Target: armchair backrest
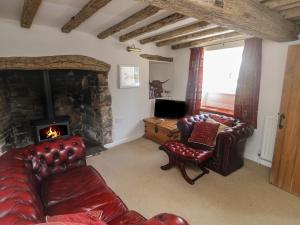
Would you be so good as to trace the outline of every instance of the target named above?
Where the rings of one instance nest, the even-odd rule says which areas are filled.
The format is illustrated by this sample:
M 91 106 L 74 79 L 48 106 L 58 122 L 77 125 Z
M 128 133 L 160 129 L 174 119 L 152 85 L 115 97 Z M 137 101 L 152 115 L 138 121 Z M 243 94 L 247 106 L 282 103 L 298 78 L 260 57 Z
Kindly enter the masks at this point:
M 199 115 L 189 116 L 183 118 L 178 121 L 177 126 L 181 134 L 181 142 L 186 143 L 184 144 L 188 143 L 188 138 L 189 138 L 191 134 L 195 123 L 201 121 L 206 121 L 209 117 L 210 114 L 200 114 Z M 232 121 L 233 127 L 238 125 L 239 123 L 240 122 L 232 117 L 221 116 L 221 118 L 225 118 Z M 215 114 L 211 114 L 212 115 L 217 115 Z

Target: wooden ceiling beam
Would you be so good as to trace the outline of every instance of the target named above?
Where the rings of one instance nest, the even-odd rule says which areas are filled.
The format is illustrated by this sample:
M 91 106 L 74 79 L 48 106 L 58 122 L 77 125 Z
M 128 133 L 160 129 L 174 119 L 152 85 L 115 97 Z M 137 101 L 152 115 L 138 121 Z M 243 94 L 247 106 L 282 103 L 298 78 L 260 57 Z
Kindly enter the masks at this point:
M 22 10 L 21 23 L 21 27 L 26 28 L 30 28 L 32 24 L 34 18 L 39 8 L 42 1 L 43 0 L 24 0 L 23 8 Z
M 141 57 L 145 59 L 147 59 L 151 61 L 156 61 L 169 62 L 173 62 L 174 60 L 174 59 L 170 57 L 166 57 L 158 55 L 142 54 L 140 54 L 140 58 Z
M 151 5 L 141 10 L 130 16 L 124 20 L 113 26 L 98 34 L 98 38 L 103 39 L 104 39 L 116 33 L 133 25 L 155 14 L 161 9 L 153 5 L 152 7 Z
M 287 5 L 293 4 L 299 2 L 299 0 L 269 0 L 261 2 L 266 6 L 270 8 L 276 8 L 281 7 Z
M 276 10 L 281 11 L 297 7 L 300 7 L 300 1 L 298 2 L 293 4 L 285 5 L 281 6 L 276 8 Z
M 120 42 L 122 42 L 127 41 L 131 39 L 150 32 L 157 30 L 168 25 L 170 25 L 187 18 L 187 17 L 183 15 L 178 13 L 174 13 L 174 14 L 168 16 L 164 18 L 154 22 L 150 24 L 137 29 L 133 31 L 123 35 L 119 37 Z
M 286 10 L 282 11 L 281 13 L 284 17 L 288 19 L 292 19 L 299 18 L 300 16 L 300 7 L 295 7 L 297 8 L 293 8 Z
M 232 33 L 228 33 L 214 36 L 197 40 L 182 43 L 173 45 L 170 47 L 174 50 L 176 49 L 187 48 L 196 47 L 205 45 L 218 41 L 235 38 L 242 38 L 246 35 L 241 34 L 237 32 L 230 32 Z
M 215 27 L 217 28 L 214 28 L 189 34 L 183 36 L 177 37 L 170 39 L 169 39 L 162 41 L 156 43 L 156 46 L 160 47 L 173 44 L 184 41 L 197 38 L 198 39 L 202 37 L 204 38 L 206 36 L 210 35 L 214 35 L 226 32 L 232 32 L 225 28 L 219 27 Z
M 207 27 L 210 26 L 209 23 L 205 22 L 206 21 L 202 21 L 183 27 L 167 32 L 149 37 L 145 38 L 141 40 L 140 41 L 141 44 L 145 44 L 148 43 L 162 40 L 171 38 L 189 33 L 199 31 L 199 30 Z
M 298 26 L 294 23 L 283 18 L 279 13 L 272 10 L 258 2 L 251 0 L 226 0 L 223 7 L 216 6 L 212 0 L 197 0 L 199 1 L 191 0 L 139 0 L 141 1 L 145 1 L 158 7 L 168 10 L 172 10 L 179 13 L 215 24 L 253 36 L 261 38 L 280 42 L 287 41 L 297 40 L 299 31 Z
M 86 20 L 96 13 L 97 11 L 107 5 L 112 0 L 90 0 L 82 9 L 65 24 L 62 28 L 62 32 L 67 33 L 71 32 L 72 30 L 76 28 Z

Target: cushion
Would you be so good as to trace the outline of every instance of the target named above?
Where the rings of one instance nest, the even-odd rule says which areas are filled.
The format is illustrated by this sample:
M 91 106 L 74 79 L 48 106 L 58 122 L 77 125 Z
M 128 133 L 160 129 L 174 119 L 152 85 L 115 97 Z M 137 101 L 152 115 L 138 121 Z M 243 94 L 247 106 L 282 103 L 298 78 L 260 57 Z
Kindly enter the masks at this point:
M 227 126 L 214 120 L 210 118 L 209 118 L 205 121 L 212 123 L 216 123 L 220 124 L 216 137 L 214 141 L 214 145 L 216 145 L 217 138 L 218 134 L 224 131 L 230 127 L 228 126 Z
M 207 160 L 213 156 L 213 151 L 209 151 L 200 149 L 195 149 L 188 146 L 178 141 L 169 141 L 163 145 L 164 148 L 176 155 L 182 157 L 201 163 Z
M 69 199 L 71 199 L 84 194 L 92 191 L 96 189 L 100 189 L 106 185 L 105 181 L 100 175 L 94 168 L 90 166 L 85 166 L 87 167 L 82 167 L 71 169 L 67 172 L 54 175 L 47 178 L 42 182 L 41 189 L 41 197 L 44 204 L 47 207 Z M 81 178 L 84 177 L 84 179 Z
M 106 225 L 102 220 L 101 222 L 102 211 L 98 210 L 94 211 L 92 211 L 79 213 L 67 214 L 63 215 L 49 216 L 46 217 L 47 222 L 74 222 L 83 224 L 94 225 Z
M 233 118 L 227 117 L 221 115 L 213 114 L 209 114 L 209 117 L 214 120 L 218 122 L 227 126 L 232 127 L 234 122 Z
M 196 143 L 199 144 L 206 145 L 210 147 L 214 147 L 214 144 L 220 124 L 216 123 L 212 123 L 204 121 L 200 121 L 196 123 L 195 124 L 193 130 L 189 139 L 188 138 L 188 142 Z

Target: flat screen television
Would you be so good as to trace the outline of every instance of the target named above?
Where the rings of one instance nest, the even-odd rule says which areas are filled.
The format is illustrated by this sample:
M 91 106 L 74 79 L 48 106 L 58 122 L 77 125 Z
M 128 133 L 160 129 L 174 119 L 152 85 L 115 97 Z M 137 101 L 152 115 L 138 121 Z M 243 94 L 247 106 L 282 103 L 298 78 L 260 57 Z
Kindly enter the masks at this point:
M 187 112 L 187 106 L 185 102 L 184 101 L 180 101 L 161 99 L 156 99 L 154 113 L 155 117 L 173 119 L 177 119 L 181 118 L 185 116 Z

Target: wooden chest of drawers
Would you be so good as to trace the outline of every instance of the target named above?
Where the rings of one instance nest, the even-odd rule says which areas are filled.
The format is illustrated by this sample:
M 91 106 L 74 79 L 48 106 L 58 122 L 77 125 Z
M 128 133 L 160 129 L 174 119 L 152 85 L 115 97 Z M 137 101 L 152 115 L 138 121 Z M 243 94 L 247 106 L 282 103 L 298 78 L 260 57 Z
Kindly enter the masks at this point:
M 179 140 L 180 138 L 180 133 L 178 129 L 177 128 L 177 121 L 179 120 L 163 119 L 153 117 L 151 118 L 144 119 L 145 127 L 145 135 L 144 137 L 154 141 L 160 144 L 164 144 L 166 141 L 175 140 Z

